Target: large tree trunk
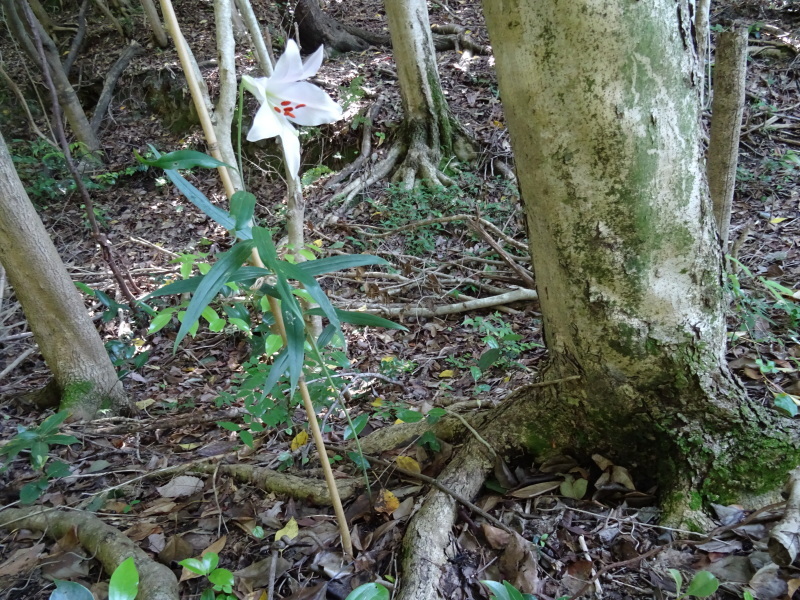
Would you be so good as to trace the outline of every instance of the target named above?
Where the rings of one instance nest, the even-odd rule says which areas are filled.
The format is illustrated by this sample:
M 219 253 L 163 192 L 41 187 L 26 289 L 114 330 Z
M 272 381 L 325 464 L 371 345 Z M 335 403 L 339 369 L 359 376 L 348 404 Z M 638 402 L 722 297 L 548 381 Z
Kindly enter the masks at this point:
M 680 479 L 709 498 L 728 499 L 746 490 L 763 491 L 776 485 L 796 461 L 795 437 L 783 434 L 777 415 L 749 403 L 726 369 L 722 263 L 701 157 L 699 119 L 698 63 L 692 39 L 690 2 L 667 0 L 644 3 L 599 0 L 527 2 L 510 0 L 484 3 L 487 21 L 496 56 L 496 67 L 529 222 L 531 246 L 551 366 L 548 376 L 582 375 L 581 382 L 563 393 L 564 409 L 547 431 L 529 431 L 528 444 L 532 449 L 576 447 L 583 452 L 606 451 L 631 464 L 647 465 L 665 491 L 681 489 Z
M 19 300 L 44 358 L 52 373 L 60 395 L 60 409 L 70 411 L 78 419 L 91 419 L 100 408 L 115 410 L 128 406 L 126 395 L 100 338 L 87 314 L 82 301 L 41 221 L 35 211 L 14 169 L 10 154 L 0 134 L 0 260 Z
M 537 459 L 566 452 L 585 462 L 596 451 L 629 468 L 640 490 L 656 484 L 667 516 L 696 527 L 704 501 L 728 502 L 778 489 L 800 457 L 795 424 L 747 398 L 726 368 L 721 254 L 702 166 L 699 139 L 699 90 L 688 0 L 639 2 L 619 0 L 485 0 L 484 8 L 529 225 L 532 254 L 549 358 L 540 386 L 520 389 L 496 409 L 472 423 L 500 455 L 526 451 Z M 433 491 L 409 525 L 404 539 L 403 588 L 397 600 L 437 600 L 446 595 L 438 586 L 456 504 L 448 495 Z M 476 494 L 493 461 L 474 439 L 438 478 L 449 489 L 468 497 Z

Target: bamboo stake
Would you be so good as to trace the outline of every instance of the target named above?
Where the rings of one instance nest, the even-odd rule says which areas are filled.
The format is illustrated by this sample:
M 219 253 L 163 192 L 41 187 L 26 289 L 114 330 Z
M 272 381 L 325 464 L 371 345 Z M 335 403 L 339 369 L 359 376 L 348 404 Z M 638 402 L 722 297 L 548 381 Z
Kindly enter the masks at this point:
M 171 0 L 161 0 L 162 11 L 167 28 L 175 43 L 205 135 L 211 154 L 218 160 L 222 160 L 220 153 L 214 128 L 205 105 L 202 100 L 202 91 L 191 66 L 188 46 L 183 37 L 172 5 Z M 339 526 L 343 549 L 348 557 L 354 557 L 351 538 L 344 511 L 324 444 L 308 389 L 303 375 L 301 374 L 298 385 L 321 464 Z M 269 306 L 285 345 L 287 340 L 285 327 L 277 298 L 269 297 Z M 226 167 L 218 167 L 226 194 L 230 199 L 236 191 Z M 251 255 L 251 261 L 254 266 L 265 268 L 255 248 Z
M 216 159 L 222 161 L 217 138 L 211 119 L 203 100 L 203 94 L 195 72 L 192 66 L 192 61 L 187 43 L 182 34 L 171 0 L 160 0 L 162 11 L 167 29 L 174 41 L 179 58 L 184 71 L 194 104 L 198 114 L 211 155 Z M 226 167 L 222 166 L 217 169 L 220 175 L 226 195 L 230 199 L 236 191 Z

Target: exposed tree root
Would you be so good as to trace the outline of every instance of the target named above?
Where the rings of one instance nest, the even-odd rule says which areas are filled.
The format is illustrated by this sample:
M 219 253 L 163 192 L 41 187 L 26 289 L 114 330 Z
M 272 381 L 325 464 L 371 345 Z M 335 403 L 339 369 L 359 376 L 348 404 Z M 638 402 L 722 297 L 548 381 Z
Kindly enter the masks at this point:
M 32 507 L 23 509 L 6 509 L 0 513 L 0 527 L 7 529 L 27 529 L 43 532 L 53 539 L 59 539 L 71 531 L 75 532 L 83 548 L 100 562 L 109 576 L 126 558 L 133 557 L 139 574 L 140 582 L 137 598 L 141 600 L 179 600 L 178 583 L 172 571 L 166 566 L 154 561 L 132 541 L 115 528 L 105 523 L 94 515 L 85 512 L 48 509 L 40 507 Z
M 398 600 L 440 600 L 439 582 L 448 559 L 446 549 L 450 544 L 451 530 L 456 518 L 458 505 L 451 495 L 435 488 L 429 494 L 422 506 L 410 521 L 403 539 L 403 559 L 401 571 L 404 575 L 399 593 L 394 597 Z M 486 449 L 473 440 L 452 460 L 438 478 L 442 485 L 466 498 L 473 498 L 479 491 L 487 474 L 492 466 L 492 461 L 488 459 Z
M 331 499 L 330 492 L 324 481 L 306 478 L 279 472 L 266 468 L 245 464 L 206 464 L 195 467 L 201 471 L 213 472 L 219 467 L 219 472 L 230 475 L 241 482 L 246 482 L 264 490 L 286 495 L 318 505 L 331 505 Z M 349 479 L 345 480 L 336 481 L 340 497 L 347 498 L 354 496 L 359 484 L 356 480 Z

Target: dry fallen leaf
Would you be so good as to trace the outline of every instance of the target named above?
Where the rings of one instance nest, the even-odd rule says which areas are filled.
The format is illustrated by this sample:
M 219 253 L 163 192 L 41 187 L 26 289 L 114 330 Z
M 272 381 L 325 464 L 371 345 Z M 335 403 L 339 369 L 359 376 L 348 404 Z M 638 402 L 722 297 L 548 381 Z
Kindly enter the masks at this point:
M 415 473 L 421 473 L 421 468 L 419 463 L 413 458 L 401 455 L 396 457 L 395 461 L 398 466 L 403 469 Z
M 203 481 L 196 477 L 183 475 L 175 478 L 163 486 L 155 488 L 161 496 L 167 498 L 174 498 L 191 495 L 203 489 L 204 485 Z
M 554 490 L 560 487 L 562 480 L 557 481 L 543 482 L 524 487 L 509 493 L 510 496 L 518 498 L 532 498 Z
M 289 537 L 290 540 L 296 538 L 299 532 L 299 527 L 297 522 L 292 516 L 283 528 L 276 532 L 275 536 L 275 540 L 278 541 L 285 536 Z
M 308 433 L 303 430 L 294 437 L 291 443 L 290 447 L 293 452 L 297 450 L 308 443 L 309 439 Z
M 391 491 L 384 489 L 382 489 L 378 496 L 374 506 L 374 510 L 380 513 L 391 514 L 399 507 L 400 503 L 396 496 Z

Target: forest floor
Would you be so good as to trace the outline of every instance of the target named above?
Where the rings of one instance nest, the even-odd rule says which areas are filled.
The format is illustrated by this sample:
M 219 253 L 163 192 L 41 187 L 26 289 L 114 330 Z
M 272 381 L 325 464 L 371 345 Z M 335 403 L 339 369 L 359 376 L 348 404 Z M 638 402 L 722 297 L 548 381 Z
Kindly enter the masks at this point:
M 36 502 L 46 507 L 83 507 L 114 526 L 181 577 L 181 598 L 198 598 L 207 582 L 180 568 L 176 562 L 212 550 L 235 575 L 235 596 L 260 600 L 272 584 L 278 599 L 342 599 L 360 583 L 401 584 L 399 546 L 404 526 L 428 490 L 426 483 L 387 468 L 371 471 L 372 497 L 361 490 L 345 501 L 358 558 L 344 561 L 331 508 L 265 489 L 254 479 L 226 476 L 226 466 L 241 464 L 319 479 L 316 453 L 304 442 L 305 416 L 297 402 L 277 403 L 264 418 L 271 428 L 256 434 L 252 448 L 217 421 L 242 423 L 241 377 L 251 368 L 252 339 L 234 319 L 250 320 L 234 297 L 216 307 L 225 326 L 213 333 L 205 323 L 173 353 L 177 319 L 154 334 L 111 301 L 124 302 L 90 234 L 79 196 L 72 191 L 60 156 L 32 135 L 9 90 L 0 89 L 0 128 L 17 161 L 17 167 L 73 279 L 101 293 L 85 297 L 140 415 L 61 428 L 83 443 L 49 448 L 52 459 L 67 462 L 71 472 L 43 487 Z M 441 167 L 458 182 L 455 187 L 404 190 L 383 180 L 345 204 L 326 183 L 359 153 L 365 111 L 381 104 L 372 126 L 370 166 L 389 148 L 402 115 L 390 50 L 377 48 L 328 58 L 315 80 L 346 108 L 343 121 L 311 130 L 303 138 L 308 248 L 318 257 L 358 253 L 375 253 L 390 264 L 350 270 L 319 279 L 337 307 L 368 310 L 402 323 L 408 331 L 346 328 L 346 345 L 328 357 L 347 393 L 330 393 L 325 382 L 313 386 L 328 443 L 335 447 L 346 441 L 346 411 L 362 428 L 360 436 L 443 408 L 473 410 L 500 402 L 509 391 L 534 380 L 545 356 L 537 303 L 531 300 L 442 314 L 442 307 L 525 288 L 531 273 L 518 191 L 506 168 L 514 165 L 490 55 L 465 58 L 456 50 L 439 53 L 440 74 L 452 111 L 476 141 L 479 157 L 469 165 L 447 160 Z M 750 512 L 761 507 L 714 507 L 716 531 L 709 538 L 658 526 L 657 488 L 638 489 L 636 465 L 615 466 L 598 455 L 585 465 L 563 456 L 558 464 L 534 465 L 520 458 L 488 484 L 475 503 L 532 543 L 531 549 L 511 544 L 507 533 L 466 510 L 453 530 L 449 564 L 439 585 L 451 600 L 489 597 L 479 580 L 508 580 L 540 598 L 558 598 L 582 592 L 605 598 L 669 598 L 676 589 L 666 569 L 711 570 L 723 584 L 716 597 L 741 598 L 745 585 L 761 599 L 790 597 L 800 585 L 798 570 L 774 568 L 765 552 L 765 536 L 781 511 Z M 800 401 L 800 186 L 800 55 L 800 11 L 789 2 L 737 0 L 713 8 L 714 31 L 738 21 L 751 27 L 746 106 L 731 235 L 729 363 L 757 401 L 794 414 Z M 143 170 L 132 151 L 205 149 L 175 53 L 149 47 L 123 73 L 102 131 L 107 164 L 88 175 L 98 220 L 140 296 L 199 269 L 231 245 L 227 232 L 199 211 L 155 170 Z M 82 581 L 101 599 L 106 592 L 97 563 L 65 535 L 56 545 L 22 529 L 0 537 L 0 598 L 47 598 L 54 578 Z M 45 384 L 49 377 L 16 298 L 0 277 L 0 445 L 41 421 L 41 414 L 22 395 Z M 245 145 L 245 173 L 260 221 L 282 235 L 285 190 L 276 144 Z M 120 40 L 95 14 L 79 68 L 81 98 L 90 106 L 120 49 Z M 208 1 L 179 2 L 178 17 L 199 63 L 214 59 L 213 11 Z M 431 23 L 465 26 L 478 44 L 489 45 L 478 2 L 431 2 Z M 454 449 L 441 445 L 397 447 L 381 456 L 435 477 Z M 40 476 L 22 455 L 0 474 L 0 504 L 11 507 Z M 331 14 L 346 23 L 386 33 L 382 2 L 363 0 L 356 4 L 330 3 Z M 3 67 L 28 94 L 32 75 L 7 38 L 0 41 Z M 213 170 L 183 174 L 215 202 L 224 206 L 224 195 Z M 257 2 L 257 12 L 277 40 L 288 28 L 268 2 Z M 299 529 L 270 572 L 276 534 L 294 519 Z M 332 452 L 337 478 L 360 481 L 355 464 Z M 244 49 L 236 56 L 241 73 L 256 74 L 251 55 Z M 141 15 L 135 15 L 136 38 L 149 45 Z M 218 73 L 210 62 L 203 70 L 213 91 Z M 180 298 L 152 303 L 160 311 L 177 305 Z M 33 115 L 43 129 L 42 109 L 32 102 Z M 583 583 L 602 572 L 586 591 Z M 651 561 L 637 558 L 653 550 Z

